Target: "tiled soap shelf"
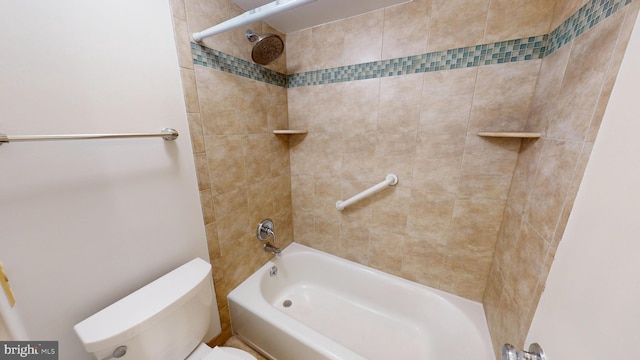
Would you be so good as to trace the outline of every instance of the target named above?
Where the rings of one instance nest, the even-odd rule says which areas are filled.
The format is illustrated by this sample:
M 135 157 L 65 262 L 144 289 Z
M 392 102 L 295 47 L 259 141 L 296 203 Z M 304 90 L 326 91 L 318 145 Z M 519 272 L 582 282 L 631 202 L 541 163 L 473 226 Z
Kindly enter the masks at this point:
M 483 137 L 488 137 L 509 138 L 540 138 L 542 133 L 528 132 L 480 132 L 476 135 Z
M 303 134 L 307 134 L 308 132 L 308 130 L 273 130 L 273 134 L 280 135 L 288 135 Z

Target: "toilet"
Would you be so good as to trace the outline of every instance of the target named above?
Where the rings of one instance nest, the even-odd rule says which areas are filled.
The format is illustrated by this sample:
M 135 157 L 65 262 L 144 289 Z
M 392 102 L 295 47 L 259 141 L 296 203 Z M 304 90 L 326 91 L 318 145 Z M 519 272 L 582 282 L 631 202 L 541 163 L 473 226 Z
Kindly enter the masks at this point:
M 228 347 L 210 347 L 202 342 L 209 328 L 214 300 L 211 276 L 211 265 L 202 259 L 196 258 L 134 292 L 75 325 L 74 329 L 84 346 L 85 350 L 99 360 L 113 359 L 138 360 L 257 360 L 254 356 L 242 350 Z

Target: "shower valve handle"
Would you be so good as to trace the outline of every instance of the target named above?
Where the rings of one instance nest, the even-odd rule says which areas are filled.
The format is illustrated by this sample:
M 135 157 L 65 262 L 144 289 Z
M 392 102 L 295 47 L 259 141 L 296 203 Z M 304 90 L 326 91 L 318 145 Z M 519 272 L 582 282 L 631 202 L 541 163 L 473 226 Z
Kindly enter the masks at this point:
M 267 241 L 269 237 L 273 237 L 273 242 L 276 243 L 276 238 L 274 230 L 273 232 L 274 226 L 274 225 L 273 221 L 269 219 L 266 219 L 259 223 L 257 230 L 257 236 L 258 240 L 262 242 Z

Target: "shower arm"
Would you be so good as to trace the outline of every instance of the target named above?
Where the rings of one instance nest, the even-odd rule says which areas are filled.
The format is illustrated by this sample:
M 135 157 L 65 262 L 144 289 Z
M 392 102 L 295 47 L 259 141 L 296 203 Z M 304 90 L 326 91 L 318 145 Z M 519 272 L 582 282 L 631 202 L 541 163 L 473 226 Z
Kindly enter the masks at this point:
M 264 19 L 315 1 L 318 0 L 292 0 L 288 1 L 280 0 L 276 0 L 269 3 L 248 11 L 242 14 L 202 31 L 193 33 L 192 37 L 194 41 L 199 42 L 205 38 L 239 27 Z

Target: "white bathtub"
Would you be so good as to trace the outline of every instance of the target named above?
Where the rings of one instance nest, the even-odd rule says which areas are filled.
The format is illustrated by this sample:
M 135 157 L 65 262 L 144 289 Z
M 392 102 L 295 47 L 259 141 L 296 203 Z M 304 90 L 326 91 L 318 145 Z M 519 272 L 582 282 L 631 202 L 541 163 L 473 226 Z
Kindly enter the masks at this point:
M 483 310 L 481 304 L 412 282 L 294 243 L 282 251 L 282 256 L 266 264 L 228 295 L 233 333 L 269 358 L 279 360 L 304 360 L 327 359 L 358 360 L 493 360 L 494 356 Z M 272 266 L 278 267 L 277 276 L 269 276 Z M 286 307 L 285 301 L 290 301 L 291 305 Z

